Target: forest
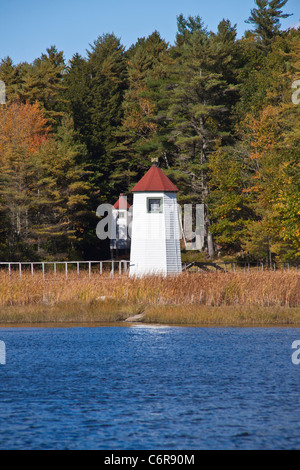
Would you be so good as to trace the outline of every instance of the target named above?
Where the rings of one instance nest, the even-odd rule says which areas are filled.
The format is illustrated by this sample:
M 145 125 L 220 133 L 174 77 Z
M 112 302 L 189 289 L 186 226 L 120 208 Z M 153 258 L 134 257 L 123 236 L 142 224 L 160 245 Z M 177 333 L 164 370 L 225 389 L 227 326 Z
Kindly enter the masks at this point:
M 157 159 L 161 168 L 179 188 L 178 203 L 205 204 L 205 243 L 202 255 L 212 259 L 246 260 L 250 262 L 298 262 L 300 257 L 300 28 L 282 30 L 281 19 L 290 15 L 281 12 L 288 0 L 256 0 L 246 22 L 249 28 L 241 38 L 237 38 L 237 27 L 228 19 L 221 20 L 215 32 L 208 30 L 201 16 L 177 16 L 177 32 L 174 44 L 169 45 L 156 30 L 126 49 L 116 35 L 111 33 L 101 34 L 87 50 L 86 57 L 76 54 L 67 63 L 62 52 L 52 45 L 38 58 L 31 63 L 14 64 L 10 57 L 2 57 L 0 63 L 0 79 L 6 85 L 6 103 L 0 105 L 0 261 L 79 260 L 109 259 L 107 243 L 96 237 L 96 208 L 103 203 L 114 204 L 122 192 L 132 201 L 131 189 L 150 167 L 152 158 Z

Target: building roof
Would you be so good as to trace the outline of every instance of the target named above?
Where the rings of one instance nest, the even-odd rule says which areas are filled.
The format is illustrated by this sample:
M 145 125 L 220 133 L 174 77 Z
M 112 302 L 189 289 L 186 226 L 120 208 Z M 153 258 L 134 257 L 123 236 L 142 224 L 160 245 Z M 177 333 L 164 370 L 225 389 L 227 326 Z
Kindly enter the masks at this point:
M 130 204 L 127 202 L 127 198 L 126 197 L 125 198 L 123 193 L 121 193 L 118 200 L 117 199 L 116 203 L 112 206 L 116 209 L 126 210 L 130 208 Z
M 163 171 L 154 164 L 133 188 L 131 191 L 134 192 L 177 192 L 178 189 L 163 172 Z

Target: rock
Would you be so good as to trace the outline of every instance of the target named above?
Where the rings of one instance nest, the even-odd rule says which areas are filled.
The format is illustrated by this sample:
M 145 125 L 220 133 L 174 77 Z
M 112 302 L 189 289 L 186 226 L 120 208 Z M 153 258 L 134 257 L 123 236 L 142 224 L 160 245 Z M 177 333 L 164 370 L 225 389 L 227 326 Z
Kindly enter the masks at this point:
M 146 313 L 143 313 L 139 314 L 129 317 L 123 321 L 130 322 L 136 322 L 140 321 L 144 318 L 145 314 Z

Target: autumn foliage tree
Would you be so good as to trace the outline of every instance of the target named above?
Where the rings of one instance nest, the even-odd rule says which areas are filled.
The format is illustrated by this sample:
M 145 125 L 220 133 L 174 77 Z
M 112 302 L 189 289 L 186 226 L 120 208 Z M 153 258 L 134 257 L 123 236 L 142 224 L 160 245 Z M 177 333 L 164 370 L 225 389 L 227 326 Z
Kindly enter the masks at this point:
M 76 160 L 81 149 L 72 142 L 72 135 L 70 127 L 66 126 L 55 136 L 51 134 L 51 130 L 39 104 L 24 104 L 12 103 L 0 108 L 0 162 L 1 166 L 0 185 L 0 210 L 2 223 L 0 228 L 2 256 L 12 260 L 20 257 L 34 259 L 41 257 L 52 251 L 58 255 L 61 250 L 70 251 L 70 244 L 76 231 L 80 232 L 78 211 L 83 209 L 88 198 L 88 193 L 90 186 L 84 179 L 85 172 L 81 165 Z M 59 240 L 58 244 L 53 241 Z
M 7 106 L 2 106 L 0 110 L 0 162 L 2 171 L 0 177 L 0 196 L 2 217 L 5 222 L 0 229 L 7 237 L 8 244 L 7 248 L 8 252 L 12 257 L 17 247 L 26 251 L 30 251 L 31 228 L 31 213 L 35 198 L 36 166 L 36 157 L 48 134 L 47 122 L 41 112 L 39 103 L 32 105 L 28 104 L 24 105 L 14 103 Z

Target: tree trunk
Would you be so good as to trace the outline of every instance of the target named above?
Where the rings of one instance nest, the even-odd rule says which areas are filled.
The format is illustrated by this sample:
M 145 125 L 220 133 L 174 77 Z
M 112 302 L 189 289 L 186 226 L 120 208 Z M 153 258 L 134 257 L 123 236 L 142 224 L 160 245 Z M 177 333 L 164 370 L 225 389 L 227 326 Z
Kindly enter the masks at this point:
M 209 231 L 207 235 L 207 240 L 208 254 L 211 259 L 214 255 L 214 249 L 213 236 Z

